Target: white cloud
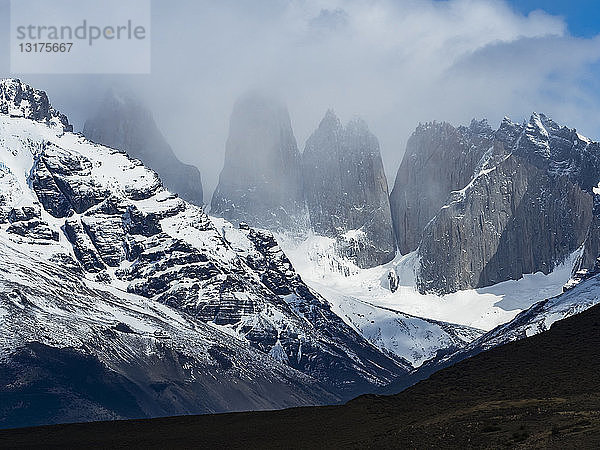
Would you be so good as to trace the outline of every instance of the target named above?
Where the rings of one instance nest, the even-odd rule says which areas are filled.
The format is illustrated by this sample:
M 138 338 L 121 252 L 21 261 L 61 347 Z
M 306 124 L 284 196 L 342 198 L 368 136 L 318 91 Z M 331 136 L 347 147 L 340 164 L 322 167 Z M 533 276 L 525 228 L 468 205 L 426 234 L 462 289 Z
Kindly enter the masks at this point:
M 250 87 L 269 87 L 287 99 L 300 149 L 328 107 L 333 107 L 345 120 L 356 114 L 364 117 L 379 139 L 391 185 L 408 137 L 419 121 L 444 120 L 459 124 L 476 117 L 487 117 L 494 126 L 506 113 L 518 121 L 536 109 L 600 139 L 598 80 L 591 66 L 600 60 L 600 38 L 578 39 L 569 35 L 563 19 L 537 10 L 524 17 L 502 1 L 482 0 L 344 0 L 269 0 L 253 2 L 221 1 L 154 1 L 153 6 L 153 76 L 130 79 L 157 109 L 157 118 L 177 153 L 185 160 L 199 165 L 211 190 L 221 168 L 230 110 L 236 97 Z M 53 97 L 60 97 L 64 79 L 42 79 Z M 65 104 L 75 111 L 85 110 L 72 96 Z M 69 82 L 85 85 L 87 79 L 79 77 Z M 61 92 L 51 92 L 52 84 L 61 88 Z

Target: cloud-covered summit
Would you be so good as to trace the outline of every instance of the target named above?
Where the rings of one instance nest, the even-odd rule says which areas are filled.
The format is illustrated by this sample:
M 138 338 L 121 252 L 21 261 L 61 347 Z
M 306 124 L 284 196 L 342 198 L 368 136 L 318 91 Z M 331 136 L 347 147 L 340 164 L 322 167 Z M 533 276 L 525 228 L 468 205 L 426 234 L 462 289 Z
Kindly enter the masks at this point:
M 571 35 L 563 18 L 539 10 L 524 15 L 502 0 L 405 0 L 266 0 L 246 4 L 234 1 L 213 2 L 181 0 L 169 3 L 153 2 L 152 43 L 152 74 L 148 76 L 120 76 L 117 81 L 134 85 L 156 112 L 156 120 L 182 161 L 200 166 L 210 195 L 222 167 L 229 119 L 235 99 L 250 88 L 268 88 L 287 100 L 294 131 L 301 148 L 327 108 L 334 107 L 344 122 L 356 114 L 364 117 L 381 143 L 382 157 L 389 177 L 398 169 L 408 136 L 418 123 L 441 119 L 456 124 L 469 122 L 472 117 L 486 117 L 496 126 L 504 115 L 525 119 L 531 110 L 543 110 L 560 122 L 578 123 L 583 133 L 596 138 L 600 133 L 596 119 L 600 113 L 598 65 L 600 61 L 600 37 L 578 38 Z M 114 79 L 107 76 L 27 76 L 20 77 L 52 93 L 59 107 L 68 113 L 76 126 L 96 89 L 103 91 Z M 0 10 L 7 10 L 7 1 L 1 2 Z M 6 59 L 3 72 L 9 73 Z M 183 131 L 195 129 L 194 135 Z

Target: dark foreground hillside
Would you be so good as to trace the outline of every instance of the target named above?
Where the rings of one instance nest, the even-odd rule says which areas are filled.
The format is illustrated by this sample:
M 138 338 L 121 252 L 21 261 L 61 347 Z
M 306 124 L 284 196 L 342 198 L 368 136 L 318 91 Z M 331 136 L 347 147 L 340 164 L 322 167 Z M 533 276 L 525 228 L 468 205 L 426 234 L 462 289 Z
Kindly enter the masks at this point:
M 180 417 L 150 420 L 62 425 L 0 432 L 0 447 L 61 446 L 136 446 L 161 448 L 190 447 L 224 448 L 289 447 L 507 447 L 600 448 L 600 307 L 595 307 L 583 313 L 556 323 L 548 332 L 483 353 L 434 374 L 430 378 L 395 396 L 363 396 L 342 406 L 292 409 L 283 411 Z

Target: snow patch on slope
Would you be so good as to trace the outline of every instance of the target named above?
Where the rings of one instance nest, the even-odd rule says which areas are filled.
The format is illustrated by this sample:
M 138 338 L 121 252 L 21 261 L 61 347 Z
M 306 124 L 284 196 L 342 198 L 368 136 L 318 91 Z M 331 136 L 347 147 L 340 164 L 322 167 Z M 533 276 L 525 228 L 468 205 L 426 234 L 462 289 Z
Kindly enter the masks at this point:
M 413 367 L 417 367 L 427 360 L 433 358 L 438 350 L 451 348 L 461 347 L 482 335 L 483 331 L 469 327 L 415 317 L 401 312 L 372 304 L 354 297 L 344 295 L 323 285 L 319 285 L 317 289 L 330 302 L 333 311 L 371 343 L 383 350 L 402 357 L 409 361 Z
M 521 313 L 512 321 L 493 330 L 472 343 L 467 349 L 474 347 L 489 348 L 546 331 L 557 321 L 582 312 L 600 303 L 600 276 L 597 275 L 587 280 L 582 281 L 578 285 L 562 294 L 537 303 L 528 310 Z
M 433 294 L 421 294 L 416 290 L 415 271 L 418 262 L 416 252 L 405 255 L 399 255 L 390 263 L 370 269 L 362 269 L 334 255 L 330 238 L 312 235 L 300 242 L 288 236 L 278 234 L 278 241 L 306 283 L 324 296 L 333 305 L 340 309 L 340 299 L 351 297 L 374 306 L 419 317 L 486 330 L 490 330 L 513 319 L 517 314 L 544 299 L 561 294 L 563 286 L 570 278 L 573 265 L 582 250 L 576 251 L 551 273 L 547 275 L 542 273 L 528 274 L 518 280 L 510 280 L 490 287 L 467 290 L 441 296 Z M 399 287 L 393 294 L 389 289 L 388 272 L 393 269 L 398 275 Z M 351 320 L 355 323 L 363 323 L 364 319 L 355 314 Z M 342 266 L 346 271 L 335 270 Z

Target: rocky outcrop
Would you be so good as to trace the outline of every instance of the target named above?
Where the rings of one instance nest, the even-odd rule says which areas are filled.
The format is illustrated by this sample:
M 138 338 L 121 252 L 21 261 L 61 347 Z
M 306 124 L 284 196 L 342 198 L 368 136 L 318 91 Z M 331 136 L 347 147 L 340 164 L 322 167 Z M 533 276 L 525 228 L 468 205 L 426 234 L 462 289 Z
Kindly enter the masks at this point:
M 511 156 L 488 172 L 476 178 L 464 191 L 456 192 L 425 229 L 419 250 L 420 264 L 418 279 L 419 289 L 423 292 L 447 293 L 465 289 L 487 286 L 511 279 L 519 279 L 524 274 L 540 271 L 547 274 L 559 263 L 579 247 L 584 240 L 592 218 L 592 199 L 590 195 L 564 177 L 552 177 L 548 173 L 525 162 L 522 158 Z
M 328 356 L 324 358 L 321 350 L 308 340 L 298 342 L 298 331 L 293 329 L 282 330 L 271 335 L 272 342 L 271 352 L 279 346 L 288 365 L 304 372 L 318 367 L 326 380 L 329 376 L 327 366 L 334 362 L 338 377 L 352 379 L 354 368 L 346 363 L 335 362 L 335 358 L 341 357 L 344 353 L 358 355 L 363 358 L 370 353 L 363 339 L 356 339 L 347 335 L 345 322 L 332 311 L 329 303 L 310 289 L 296 272 L 291 263 L 269 231 L 249 229 L 235 232 L 246 237 L 252 244 L 247 254 L 247 261 L 251 268 L 259 274 L 264 284 L 273 292 L 280 296 L 294 312 L 307 323 L 314 324 L 320 329 L 327 330 L 329 344 L 327 348 Z M 372 353 L 368 369 L 370 371 L 370 364 L 383 367 L 389 367 L 387 361 Z M 245 335 L 252 342 L 253 337 L 251 332 Z M 231 237 L 232 229 L 226 235 Z
M 67 117 L 55 110 L 49 102 L 48 98 L 45 92 L 33 88 L 17 79 L 0 80 L 0 114 L 4 114 L 13 117 L 20 117 L 46 123 L 51 126 L 58 126 L 65 131 L 73 131 L 73 127 L 69 123 Z
M 235 223 L 246 222 L 250 225 L 272 230 L 296 229 L 305 222 L 306 218 L 302 188 L 300 156 L 292 129 L 289 115 L 285 106 L 273 98 L 256 92 L 246 95 L 236 102 L 230 120 L 229 136 L 227 141 L 224 166 L 211 202 L 211 214 L 225 218 Z
M 598 268 L 598 259 L 600 255 L 600 199 L 598 195 L 594 195 L 594 207 L 593 216 L 586 238 L 585 238 L 583 251 L 581 255 L 578 259 L 573 269 L 574 274 L 586 275 L 589 273 L 595 273 Z
M 19 236 L 23 239 L 16 239 L 26 243 L 46 244 L 50 242 L 59 240 L 59 234 L 56 230 L 52 229 L 46 221 L 42 219 L 40 205 L 37 203 L 30 206 L 26 205 L 17 207 L 10 208 L 10 212 L 6 215 L 6 222 L 10 224 L 5 230 L 14 237 Z
M 593 190 L 600 179 L 599 147 L 570 129 L 558 125 L 543 115 L 534 114 L 526 124 L 515 124 L 505 119 L 495 134 L 492 148 L 484 153 L 475 175 L 466 185 L 450 194 L 446 202 L 426 226 L 420 242 L 417 284 L 421 292 L 447 293 L 462 289 L 481 287 L 540 271 L 546 274 L 585 242 L 589 253 L 582 264 L 594 265 L 597 255 L 593 207 Z
M 304 190 L 312 229 L 318 234 L 336 238 L 339 253 L 352 260 L 360 267 L 366 268 L 384 264 L 395 257 L 395 245 L 390 210 L 387 182 L 376 137 L 369 131 L 364 121 L 357 119 L 350 122 L 345 128 L 331 110 L 326 113 L 318 128 L 308 139 L 302 156 L 303 168 Z
M 94 116 L 89 118 L 85 123 L 83 132 L 86 137 L 93 141 L 127 152 L 131 157 L 139 159 L 148 167 L 156 171 L 161 178 L 165 186 L 187 201 L 199 206 L 203 205 L 203 191 L 200 171 L 194 166 L 182 163 L 177 157 L 158 128 L 150 111 L 141 101 L 129 92 L 110 89 Z
M 467 185 L 483 162 L 482 159 L 491 146 L 493 139 L 493 131 L 485 121 L 474 121 L 467 127 L 454 128 L 451 124 L 434 122 L 419 126 L 408 141 L 405 154 L 397 173 L 394 185 L 390 195 L 390 203 L 395 233 L 399 250 L 403 255 L 413 251 L 418 247 L 424 228 L 446 202 L 451 191 L 460 189 Z

